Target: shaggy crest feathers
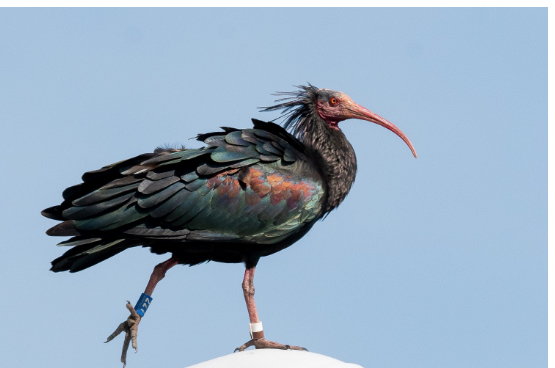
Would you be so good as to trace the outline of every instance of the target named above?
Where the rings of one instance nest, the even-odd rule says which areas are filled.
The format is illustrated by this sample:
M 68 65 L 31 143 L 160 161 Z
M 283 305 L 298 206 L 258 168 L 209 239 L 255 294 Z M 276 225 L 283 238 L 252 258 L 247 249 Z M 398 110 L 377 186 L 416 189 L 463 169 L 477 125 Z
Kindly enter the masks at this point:
M 278 96 L 288 96 L 275 101 L 280 103 L 276 105 L 263 108 L 260 112 L 265 112 L 279 110 L 283 110 L 281 116 L 276 119 L 284 119 L 283 125 L 285 129 L 290 130 L 299 140 L 304 140 L 307 129 L 307 124 L 312 116 L 316 113 L 314 105 L 317 93 L 319 89 L 308 82 L 308 86 L 295 86 L 300 90 L 289 92 L 278 92 L 273 95 Z

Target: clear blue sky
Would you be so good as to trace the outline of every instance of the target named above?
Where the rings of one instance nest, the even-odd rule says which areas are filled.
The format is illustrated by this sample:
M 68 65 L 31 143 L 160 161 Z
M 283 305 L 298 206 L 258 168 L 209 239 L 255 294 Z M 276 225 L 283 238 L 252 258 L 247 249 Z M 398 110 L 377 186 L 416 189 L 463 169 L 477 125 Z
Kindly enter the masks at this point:
M 547 9 L 0 9 L 0 86 L 2 229 L 0 268 L 3 301 L 0 305 L 2 364 L 8 367 L 119 367 L 121 338 L 107 345 L 102 342 L 126 316 L 125 299 L 135 302 L 143 290 L 154 265 L 168 258 L 135 248 L 78 274 L 49 272 L 49 262 L 64 252 L 43 232 L 56 222 L 39 216 L 42 209 L 60 203 L 63 188 L 80 182 L 81 173 L 169 144 L 199 145 L 187 138 L 224 126 L 249 127 L 251 118 L 272 119 L 278 115 L 258 112 L 257 107 L 273 103 L 271 93 L 309 82 L 321 88 L 337 89 L 399 126 L 415 145 L 420 158 L 414 159 L 405 144 L 391 132 L 364 121 L 347 121 L 340 124 L 357 152 L 359 170 L 355 185 L 344 203 L 294 246 L 260 261 L 255 280 L 257 305 L 268 338 L 282 343 L 306 346 L 309 350 L 366 367 L 505 367 L 546 367 L 547 354 Z M 154 301 L 139 329 L 139 354 L 129 354 L 128 367 L 183 367 L 229 353 L 248 339 L 248 319 L 241 288 L 243 266 L 212 263 L 189 268 L 181 266 L 170 270 L 153 295 Z

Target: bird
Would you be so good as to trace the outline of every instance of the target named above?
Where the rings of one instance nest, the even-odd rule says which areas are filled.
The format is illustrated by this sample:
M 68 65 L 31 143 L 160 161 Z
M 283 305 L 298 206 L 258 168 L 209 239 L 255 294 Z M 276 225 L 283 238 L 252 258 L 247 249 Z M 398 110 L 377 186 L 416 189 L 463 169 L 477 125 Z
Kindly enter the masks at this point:
M 125 331 L 121 360 L 124 366 L 130 341 L 136 352 L 138 326 L 152 298 L 153 290 L 169 269 L 177 265 L 195 265 L 207 262 L 241 263 L 245 265 L 242 287 L 250 322 L 251 339 L 235 350 L 242 351 L 249 347 L 306 350 L 301 347 L 266 340 L 254 299 L 254 273 L 260 259 L 287 248 L 303 237 L 316 222 L 323 219 L 343 202 L 355 181 L 357 162 L 354 150 L 338 124 L 346 119 L 359 119 L 377 124 L 393 132 L 403 140 L 416 158 L 417 154 L 411 142 L 400 129 L 387 120 L 358 104 L 342 92 L 318 88 L 309 83 L 291 92 L 278 92 L 276 104 L 262 109 L 267 112 L 280 111 L 281 125 L 252 118 L 252 127 L 242 129 L 223 127 L 221 131 L 198 134 L 196 139 L 206 144 L 200 148 L 161 148 L 82 174 L 82 183 L 64 189 L 62 203 L 42 211 L 43 216 L 60 222 L 46 231 L 49 236 L 72 236 L 58 245 L 70 247 L 64 254 L 52 261 L 52 272 L 79 272 L 132 247 L 147 247 L 155 254 L 172 254 L 169 259 L 155 266 L 144 292 L 135 308 L 128 300 L 126 306 L 130 314 L 108 338 L 106 343 Z

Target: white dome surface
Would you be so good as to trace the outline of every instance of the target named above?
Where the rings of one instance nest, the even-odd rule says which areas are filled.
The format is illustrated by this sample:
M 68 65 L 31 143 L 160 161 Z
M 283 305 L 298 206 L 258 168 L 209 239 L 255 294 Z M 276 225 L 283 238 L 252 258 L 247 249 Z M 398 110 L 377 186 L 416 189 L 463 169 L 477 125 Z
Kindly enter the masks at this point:
M 255 350 L 248 350 L 241 352 L 234 353 L 187 367 L 190 368 L 363 368 L 359 365 L 345 362 L 323 355 L 315 353 L 302 351 L 271 349 L 257 349 Z

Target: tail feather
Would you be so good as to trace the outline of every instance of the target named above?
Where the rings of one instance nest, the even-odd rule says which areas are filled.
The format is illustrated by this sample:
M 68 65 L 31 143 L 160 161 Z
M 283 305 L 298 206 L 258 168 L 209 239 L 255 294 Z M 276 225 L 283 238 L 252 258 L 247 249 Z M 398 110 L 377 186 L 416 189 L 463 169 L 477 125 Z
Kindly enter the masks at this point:
M 55 206 L 53 206 L 46 209 L 41 212 L 42 215 L 48 218 L 55 220 L 63 221 L 64 219 L 62 215 L 62 207 L 59 205 Z
M 80 231 L 75 228 L 73 220 L 68 220 L 54 226 L 46 231 L 46 234 L 52 236 L 77 236 L 82 235 Z
M 99 241 L 103 239 L 96 237 L 90 237 L 76 236 L 69 239 L 70 240 L 63 241 L 57 244 L 59 246 L 72 246 L 74 247 L 80 245 L 94 243 Z
M 79 244 L 67 251 L 60 257 L 52 261 L 51 271 L 56 272 L 66 271 L 77 272 L 92 266 L 111 257 L 128 248 L 139 244 L 129 239 L 113 239 L 115 238 L 105 239 L 97 238 L 95 239 L 90 239 L 90 242 L 84 243 L 86 239 L 82 239 L 74 241 Z M 59 245 L 71 244 L 69 241 L 60 243 Z

